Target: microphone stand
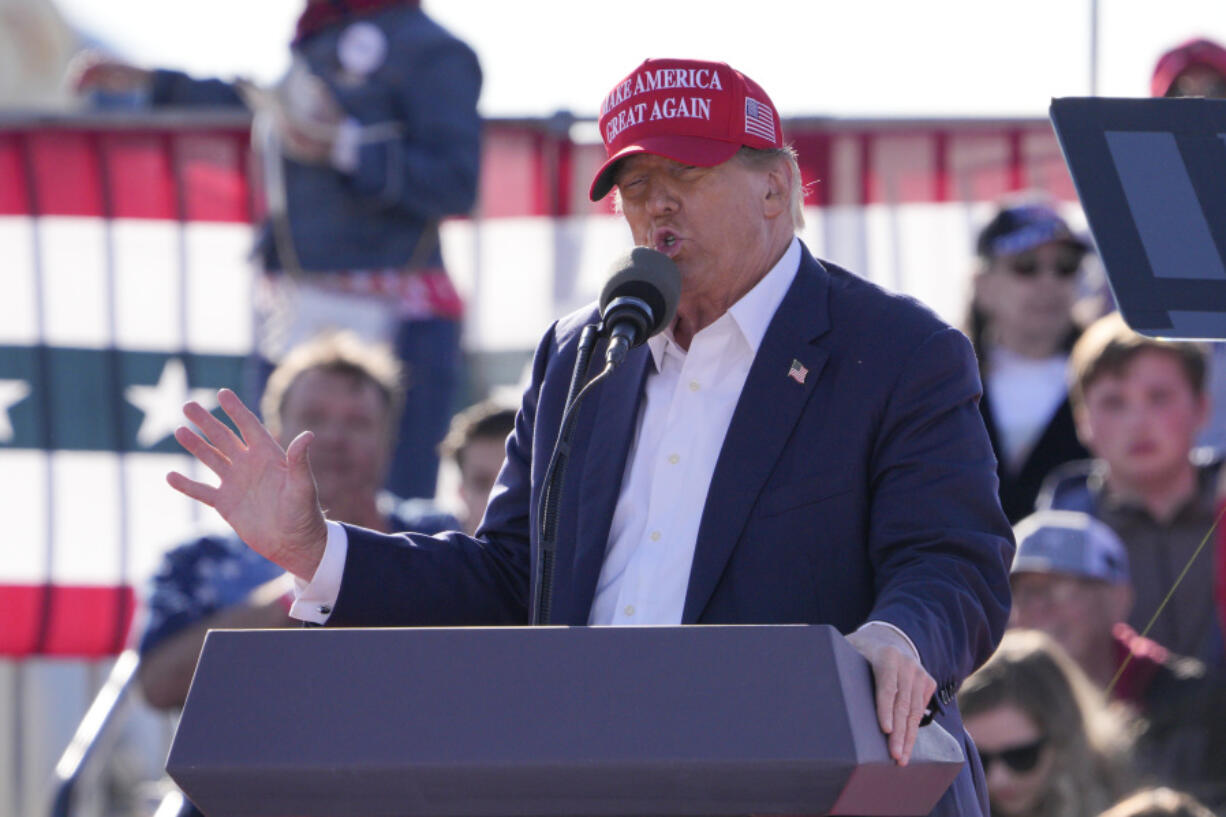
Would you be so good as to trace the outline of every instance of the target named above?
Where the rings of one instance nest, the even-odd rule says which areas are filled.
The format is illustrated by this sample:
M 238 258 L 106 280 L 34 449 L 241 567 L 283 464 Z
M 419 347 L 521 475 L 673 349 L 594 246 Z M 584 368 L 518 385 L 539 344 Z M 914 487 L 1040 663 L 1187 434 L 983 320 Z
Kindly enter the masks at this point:
M 603 323 L 585 325 L 580 337 L 577 355 L 557 439 L 543 481 L 538 507 L 538 534 L 539 554 L 534 585 L 535 592 L 532 600 L 530 622 L 531 626 L 542 626 L 550 623 L 557 540 L 557 522 L 558 508 L 567 465 L 571 451 L 577 406 L 595 384 L 606 378 L 615 367 L 611 363 L 585 385 L 584 380 L 596 342 L 604 333 Z

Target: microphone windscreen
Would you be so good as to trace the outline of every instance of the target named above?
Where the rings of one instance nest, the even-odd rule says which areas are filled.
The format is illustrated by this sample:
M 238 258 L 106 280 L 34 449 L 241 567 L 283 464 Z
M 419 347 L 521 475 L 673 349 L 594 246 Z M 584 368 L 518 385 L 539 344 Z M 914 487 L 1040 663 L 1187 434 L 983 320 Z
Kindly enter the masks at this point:
M 655 335 L 671 324 L 675 316 L 680 296 L 681 282 L 679 270 L 671 259 L 659 251 L 646 247 L 636 247 L 614 261 L 610 268 L 610 275 L 602 291 L 599 303 L 602 316 L 610 302 L 619 297 L 635 297 L 647 303 L 652 311 L 653 322 L 647 335 Z

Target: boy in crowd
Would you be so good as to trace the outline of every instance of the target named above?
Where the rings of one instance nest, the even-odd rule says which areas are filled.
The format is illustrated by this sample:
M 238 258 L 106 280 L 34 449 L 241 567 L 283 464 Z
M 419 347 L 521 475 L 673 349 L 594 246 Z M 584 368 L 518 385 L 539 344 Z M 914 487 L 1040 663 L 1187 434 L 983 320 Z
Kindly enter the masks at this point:
M 1039 508 L 1081 510 L 1099 518 L 1115 531 L 1125 545 L 1131 565 L 1136 599 L 1128 623 L 1178 654 L 1194 656 L 1212 667 L 1223 667 L 1223 639 L 1213 606 L 1213 549 L 1205 544 L 1215 519 L 1214 496 L 1220 462 L 1193 450 L 1193 442 L 1208 416 L 1209 402 L 1205 392 L 1206 353 L 1202 347 L 1193 343 L 1160 341 L 1135 334 L 1117 313 L 1097 320 L 1080 338 L 1070 355 L 1070 394 L 1079 435 L 1096 459 L 1059 468 L 1046 481 L 1037 503 Z

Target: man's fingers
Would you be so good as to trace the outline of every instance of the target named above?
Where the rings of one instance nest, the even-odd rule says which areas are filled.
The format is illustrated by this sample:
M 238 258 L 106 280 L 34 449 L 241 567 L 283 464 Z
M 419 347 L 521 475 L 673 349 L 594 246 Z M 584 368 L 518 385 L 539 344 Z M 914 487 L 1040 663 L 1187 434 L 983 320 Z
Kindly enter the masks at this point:
M 895 695 L 892 712 L 893 718 L 893 729 L 889 734 L 889 749 L 891 757 L 901 764 L 907 753 L 911 711 L 910 702 L 911 698 L 909 690 L 904 687 Z
M 869 661 L 873 674 L 877 715 L 882 732 L 888 736 L 887 745 L 890 756 L 902 766 L 908 762 L 927 703 L 937 685 L 923 668 L 909 641 L 882 626 L 872 626 L 872 622 L 848 636 L 848 642 Z
M 877 653 L 873 665 L 876 693 L 877 716 L 882 730 L 888 737 L 887 744 L 890 756 L 901 765 L 906 765 L 909 761 L 926 705 L 935 687 L 935 683 L 922 668 L 895 650 L 887 649 Z
M 189 428 L 181 426 L 175 430 L 174 436 L 181 446 L 216 474 L 222 477 L 222 472 L 231 464 L 229 459 Z
M 928 701 L 935 690 L 935 681 L 919 668 L 908 681 L 903 683 L 904 691 L 900 692 L 898 710 L 902 708 L 901 703 L 906 700 L 906 716 L 896 715 L 896 723 L 905 723 L 905 727 L 895 731 L 902 734 L 891 735 L 891 753 L 902 766 L 909 762 Z M 895 738 L 899 738 L 897 756 L 893 751 Z
M 292 472 L 305 469 L 309 472 L 309 447 L 314 438 L 314 433 L 308 430 L 302 432 L 292 440 L 286 452 L 287 461 Z
M 932 698 L 936 691 L 936 683 L 934 679 L 926 673 L 922 673 L 915 687 L 913 701 L 913 707 L 915 711 L 919 713 L 919 718 L 922 722 L 925 713 Z
M 895 666 L 892 671 L 884 669 L 875 674 L 877 712 L 879 723 L 883 732 L 889 735 L 895 731 L 895 715 L 898 686 L 897 670 Z
M 183 410 L 184 416 L 199 428 L 208 441 L 225 456 L 232 460 L 247 447 L 233 430 L 219 420 L 200 404 L 193 401 L 184 405 Z
M 276 443 L 270 432 L 263 426 L 259 419 L 238 397 L 232 390 L 223 388 L 219 390 L 218 395 L 219 403 L 226 413 L 234 422 L 242 436 L 249 446 L 261 440 Z
M 895 761 L 902 762 L 905 754 L 910 710 L 908 693 L 901 691 L 894 697 L 891 709 L 892 729 L 887 731 L 888 736 L 888 747 L 890 755 Z
M 915 680 L 907 697 L 907 712 L 905 718 L 905 726 L 899 748 L 900 753 L 897 759 L 900 765 L 906 765 L 909 761 L 918 733 L 919 725 L 922 718 L 926 700 L 923 695 L 923 685 L 920 679 Z
M 177 472 L 168 472 L 166 479 L 168 484 L 176 490 L 195 500 L 199 501 L 211 507 L 216 507 L 217 489 L 209 485 L 192 480 Z

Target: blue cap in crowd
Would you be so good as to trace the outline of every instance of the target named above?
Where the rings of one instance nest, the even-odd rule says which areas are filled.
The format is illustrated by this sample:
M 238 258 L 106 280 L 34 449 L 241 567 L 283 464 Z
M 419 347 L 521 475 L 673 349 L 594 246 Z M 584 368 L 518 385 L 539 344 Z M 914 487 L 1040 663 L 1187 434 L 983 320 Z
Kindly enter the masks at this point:
M 1056 241 L 1067 243 L 1082 252 L 1090 250 L 1089 244 L 1074 234 L 1067 224 L 1053 208 L 1043 203 L 1030 202 L 1003 208 L 980 232 L 976 246 L 978 256 L 988 258 L 1024 252 L 1047 242 Z
M 1041 511 L 1020 521 L 1014 528 L 1017 547 L 1011 573 L 1042 573 L 1071 575 L 1099 580 L 1112 584 L 1130 583 L 1128 556 L 1122 542 L 1111 528 L 1088 514 L 1074 511 Z

